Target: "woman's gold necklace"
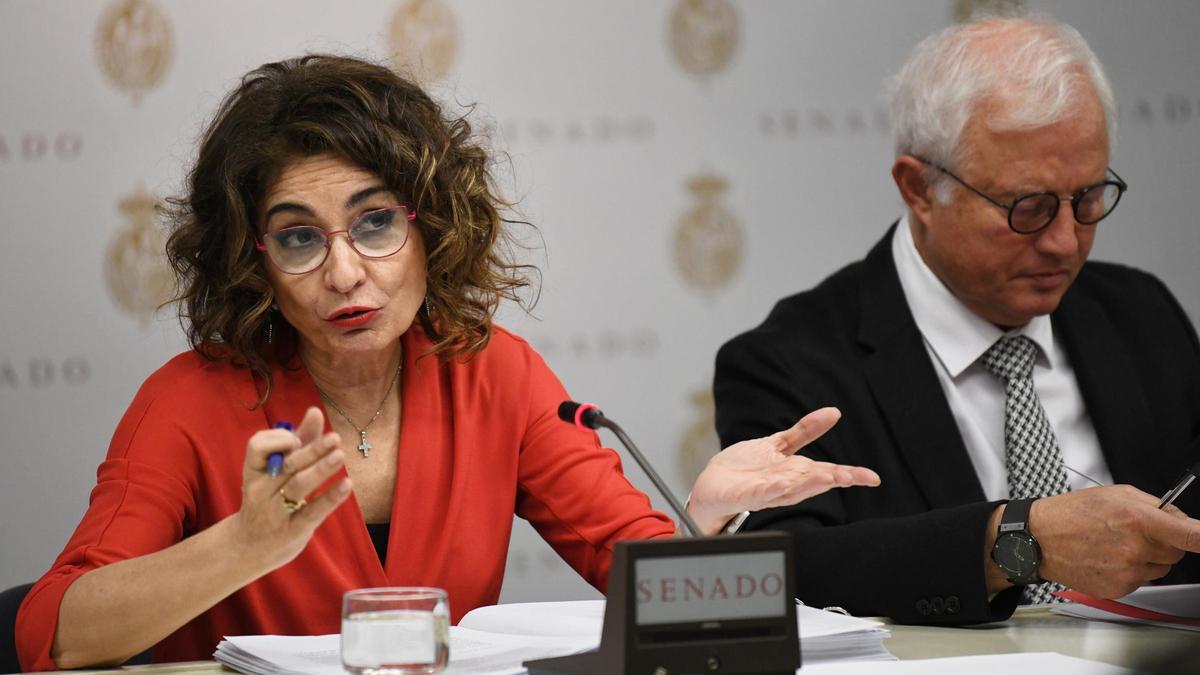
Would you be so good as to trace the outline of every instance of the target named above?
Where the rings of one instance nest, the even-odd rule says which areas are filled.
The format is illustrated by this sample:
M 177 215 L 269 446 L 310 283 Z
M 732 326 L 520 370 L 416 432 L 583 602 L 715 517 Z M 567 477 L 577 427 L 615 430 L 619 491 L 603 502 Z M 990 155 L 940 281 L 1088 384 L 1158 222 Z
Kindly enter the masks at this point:
M 359 427 L 344 410 L 325 393 L 314 381 L 314 385 L 323 401 L 333 407 L 360 435 L 360 443 L 357 448 L 365 458 L 369 457 L 371 446 L 367 438 L 367 430 L 378 417 L 382 410 L 390 393 L 394 387 L 402 368 L 403 360 L 401 360 L 385 394 L 373 416 L 364 426 Z

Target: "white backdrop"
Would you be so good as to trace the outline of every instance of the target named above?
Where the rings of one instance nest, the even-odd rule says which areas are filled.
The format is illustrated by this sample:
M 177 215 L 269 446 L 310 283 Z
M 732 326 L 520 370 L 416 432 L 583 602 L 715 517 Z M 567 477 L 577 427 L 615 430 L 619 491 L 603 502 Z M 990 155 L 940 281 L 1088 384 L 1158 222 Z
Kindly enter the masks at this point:
M 600 403 L 636 437 L 681 495 L 715 446 L 709 390 L 713 356 L 720 343 L 760 321 L 777 298 L 808 287 L 863 254 L 901 212 L 888 172 L 892 157 L 881 95 L 883 81 L 920 37 L 947 24 L 969 2 L 660 0 L 559 1 L 373 0 L 358 1 L 0 0 L 0 524 L 0 588 L 36 578 L 46 569 L 78 521 L 115 424 L 145 376 L 185 345 L 173 311 L 153 312 L 161 279 L 160 240 L 151 209 L 155 200 L 177 192 L 200 129 L 241 74 L 264 62 L 317 50 L 418 61 L 440 100 L 478 104 L 472 118 L 510 158 L 504 183 L 541 234 L 527 259 L 543 269 L 544 288 L 533 318 L 507 308 L 502 320 L 539 348 L 576 397 Z M 1190 0 L 1131 3 L 1114 0 L 1029 1 L 1080 28 L 1108 67 L 1121 103 L 1121 140 L 1111 164 L 1133 186 L 1115 215 L 1102 224 L 1094 256 L 1154 270 L 1177 293 L 1193 318 L 1200 316 L 1200 242 L 1194 196 L 1200 160 L 1200 4 Z M 593 594 L 523 525 L 515 536 L 503 598 L 507 600 L 583 597 Z M 635 484 L 650 489 L 636 467 L 626 462 Z

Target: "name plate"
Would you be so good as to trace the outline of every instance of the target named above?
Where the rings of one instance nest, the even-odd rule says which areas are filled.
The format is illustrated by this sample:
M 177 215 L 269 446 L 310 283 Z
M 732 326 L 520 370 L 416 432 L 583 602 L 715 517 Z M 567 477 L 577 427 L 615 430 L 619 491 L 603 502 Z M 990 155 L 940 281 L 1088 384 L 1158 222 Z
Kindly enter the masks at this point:
M 784 551 L 767 551 L 708 555 L 640 558 L 635 561 L 636 624 L 640 626 L 675 623 L 702 623 L 784 616 L 787 610 L 786 565 Z
M 791 536 L 766 532 L 707 538 L 623 542 L 616 544 L 609 581 L 601 645 L 597 652 L 524 663 L 531 675 L 655 673 L 666 675 L 725 673 L 768 675 L 794 673 L 801 663 L 796 619 Z

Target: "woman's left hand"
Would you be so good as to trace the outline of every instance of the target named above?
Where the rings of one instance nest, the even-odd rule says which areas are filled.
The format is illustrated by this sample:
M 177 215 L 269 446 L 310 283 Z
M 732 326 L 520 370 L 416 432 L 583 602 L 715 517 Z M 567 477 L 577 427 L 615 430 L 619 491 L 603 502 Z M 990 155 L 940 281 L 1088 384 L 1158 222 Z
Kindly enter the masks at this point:
M 880 485 L 880 478 L 874 471 L 861 467 L 819 462 L 794 453 L 821 436 L 836 424 L 841 416 L 839 409 L 829 407 L 811 412 L 790 428 L 765 437 L 741 442 L 726 448 L 711 459 L 694 484 L 688 508 L 689 514 L 705 535 L 716 534 L 730 520 L 741 512 L 790 505 L 839 487 Z

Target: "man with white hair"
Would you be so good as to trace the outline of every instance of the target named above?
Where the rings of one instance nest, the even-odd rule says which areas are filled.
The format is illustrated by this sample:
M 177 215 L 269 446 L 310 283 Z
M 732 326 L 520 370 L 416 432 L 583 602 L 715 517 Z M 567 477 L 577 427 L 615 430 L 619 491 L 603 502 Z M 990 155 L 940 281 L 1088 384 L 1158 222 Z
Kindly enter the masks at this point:
M 880 473 L 883 486 L 869 491 L 835 491 L 795 506 L 753 514 L 742 529 L 783 529 L 795 535 L 799 597 L 810 605 L 839 605 L 857 614 L 884 614 L 905 622 L 970 623 L 1007 618 L 1019 602 L 1052 602 L 1063 585 L 1104 598 L 1119 597 L 1152 580 L 1200 582 L 1200 520 L 1200 488 L 1184 494 L 1175 507 L 1158 508 L 1159 498 L 1200 455 L 1200 344 L 1190 321 L 1160 281 L 1129 267 L 1086 261 L 1100 221 L 1111 213 L 1128 186 L 1108 165 L 1117 122 L 1112 90 L 1095 55 L 1075 29 L 1040 17 L 987 18 L 946 29 L 919 44 L 896 76 L 892 107 L 896 152 L 892 173 L 908 212 L 865 257 L 811 289 L 780 301 L 762 325 L 732 340 L 719 351 L 714 387 L 721 445 L 767 434 L 807 410 L 831 404 L 843 410 L 843 423 L 804 451 L 816 459 L 868 466 Z

